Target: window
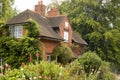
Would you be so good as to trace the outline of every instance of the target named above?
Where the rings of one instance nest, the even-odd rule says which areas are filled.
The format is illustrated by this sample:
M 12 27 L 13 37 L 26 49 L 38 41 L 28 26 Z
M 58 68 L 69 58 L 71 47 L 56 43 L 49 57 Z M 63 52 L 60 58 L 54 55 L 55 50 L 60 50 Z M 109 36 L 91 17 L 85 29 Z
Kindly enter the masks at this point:
M 63 42 L 68 42 L 69 36 L 69 35 L 68 31 L 64 31 L 64 39 L 65 41 Z
M 2 72 L 2 58 L 0 58 L 0 68 Z
M 68 22 L 65 22 L 65 28 L 68 28 L 69 24 Z
M 51 61 L 51 55 L 48 55 L 47 53 L 46 57 L 47 61 Z
M 23 27 L 21 26 L 11 26 L 10 29 L 10 36 L 18 38 L 22 37 L 22 33 Z

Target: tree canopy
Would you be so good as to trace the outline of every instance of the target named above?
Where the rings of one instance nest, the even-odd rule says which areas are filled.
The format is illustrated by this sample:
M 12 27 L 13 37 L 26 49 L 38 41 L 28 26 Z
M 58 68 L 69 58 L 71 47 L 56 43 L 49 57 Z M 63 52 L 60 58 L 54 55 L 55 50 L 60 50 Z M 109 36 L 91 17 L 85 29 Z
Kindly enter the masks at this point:
M 13 17 L 16 13 L 16 9 L 11 6 L 14 4 L 14 0 L 0 0 L 1 5 L 0 14 L 0 23 L 6 22 L 7 20 Z
M 120 45 L 119 47 L 120 41 L 120 7 L 120 1 L 118 0 L 65 0 L 61 5 L 57 5 L 57 6 L 62 14 L 68 14 L 69 17 L 73 27 L 75 30 L 76 31 L 80 33 L 87 42 L 88 44 L 89 50 L 94 51 L 104 60 L 115 63 L 116 64 L 120 65 Z

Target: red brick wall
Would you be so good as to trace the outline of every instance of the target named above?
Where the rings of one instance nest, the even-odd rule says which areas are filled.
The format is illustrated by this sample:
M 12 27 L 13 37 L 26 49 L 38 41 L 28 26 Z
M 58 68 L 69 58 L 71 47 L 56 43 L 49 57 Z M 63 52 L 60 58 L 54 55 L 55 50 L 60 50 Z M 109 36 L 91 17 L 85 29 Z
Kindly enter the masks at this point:
M 46 54 L 50 54 L 53 53 L 54 49 L 61 43 L 57 41 L 48 40 L 42 39 L 40 40 L 44 45 L 44 51 L 46 51 L 42 54 L 44 54 L 44 59 L 46 59 Z

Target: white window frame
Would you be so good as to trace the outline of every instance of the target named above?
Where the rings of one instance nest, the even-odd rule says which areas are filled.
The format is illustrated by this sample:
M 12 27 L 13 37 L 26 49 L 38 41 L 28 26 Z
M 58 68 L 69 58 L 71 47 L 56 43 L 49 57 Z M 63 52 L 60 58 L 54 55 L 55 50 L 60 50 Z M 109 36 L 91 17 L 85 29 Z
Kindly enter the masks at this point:
M 69 38 L 69 32 L 68 31 L 64 31 L 64 39 L 65 41 L 63 42 L 68 42 Z
M 51 57 L 53 57 L 49 54 L 46 55 L 46 60 L 49 61 L 51 61 Z
M 22 36 L 23 26 L 10 26 L 10 36 L 17 38 L 21 38 Z
M 0 60 L 0 69 L 2 73 L 3 65 L 3 61 L 1 57 Z
M 69 24 L 66 20 L 65 24 L 65 28 L 69 29 L 68 28 Z

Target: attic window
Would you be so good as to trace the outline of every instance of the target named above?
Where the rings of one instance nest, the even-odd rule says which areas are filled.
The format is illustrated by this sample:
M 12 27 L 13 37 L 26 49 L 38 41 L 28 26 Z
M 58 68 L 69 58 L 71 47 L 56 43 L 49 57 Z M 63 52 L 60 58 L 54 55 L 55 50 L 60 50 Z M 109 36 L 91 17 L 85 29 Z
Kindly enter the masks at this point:
M 66 20 L 65 24 L 65 28 L 68 28 L 69 24 Z
M 21 26 L 10 26 L 10 36 L 17 38 L 21 38 L 22 37 L 22 33 L 23 27 Z
M 69 36 L 69 35 L 68 31 L 64 31 L 64 39 L 65 41 L 63 42 L 68 42 Z

